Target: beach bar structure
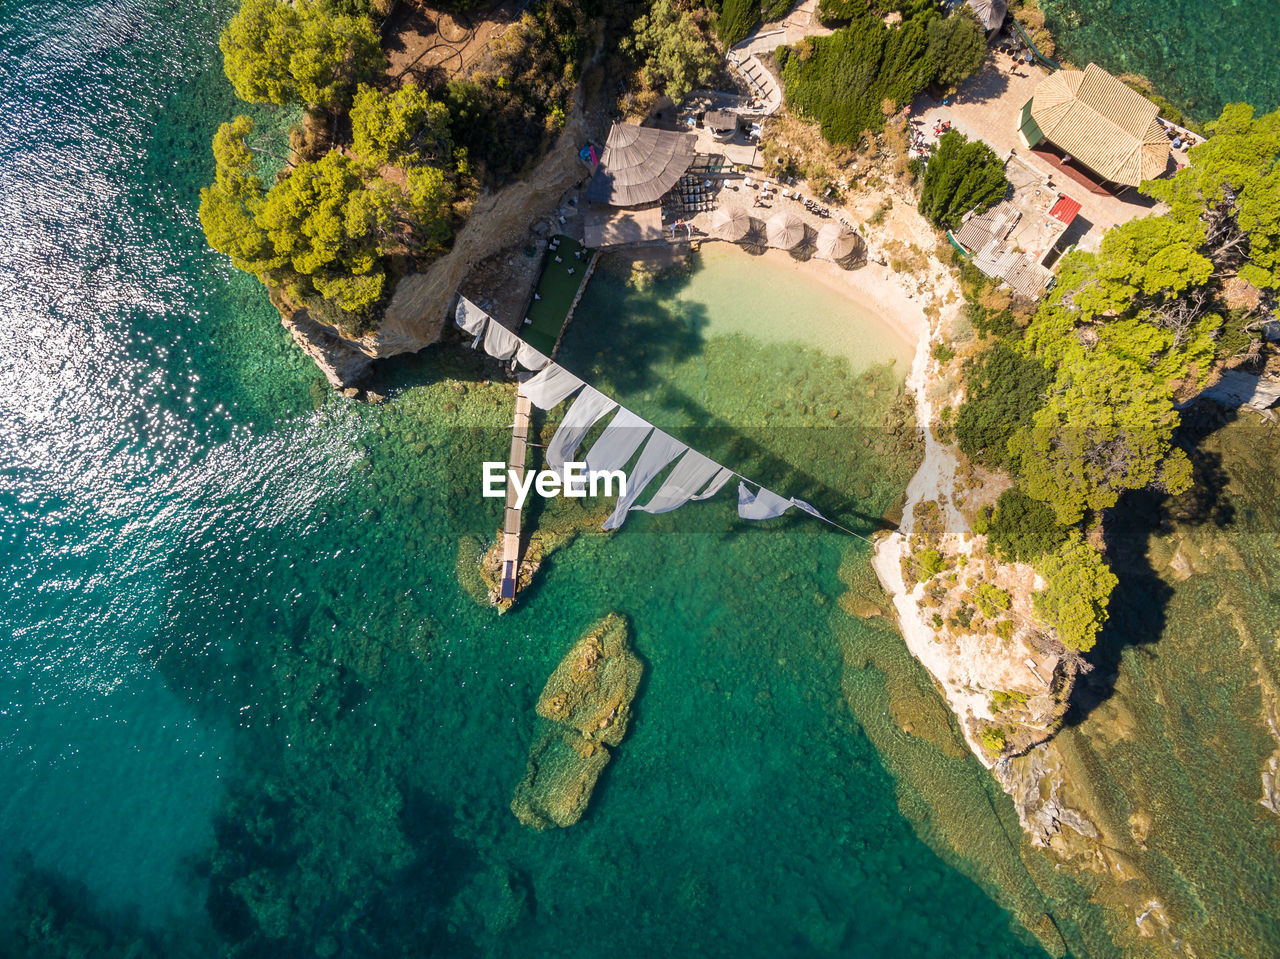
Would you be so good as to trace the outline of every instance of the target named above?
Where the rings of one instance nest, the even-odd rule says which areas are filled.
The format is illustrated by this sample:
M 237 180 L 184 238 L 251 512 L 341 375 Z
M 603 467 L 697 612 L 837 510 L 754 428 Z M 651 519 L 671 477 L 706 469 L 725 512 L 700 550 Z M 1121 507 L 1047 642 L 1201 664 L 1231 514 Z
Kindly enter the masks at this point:
M 586 217 L 587 245 L 597 249 L 661 240 L 663 235 L 659 202 L 681 179 L 694 161 L 696 153 L 696 135 L 624 123 L 613 123 L 598 164 L 587 190 L 588 209 Z
M 1170 159 L 1170 137 L 1157 119 L 1159 107 L 1092 62 L 1085 70 L 1060 70 L 1040 81 L 1033 96 L 1021 109 L 1018 132 L 1021 139 L 1029 148 L 1048 146 L 1089 170 L 1103 182 L 1132 187 L 1165 173 Z

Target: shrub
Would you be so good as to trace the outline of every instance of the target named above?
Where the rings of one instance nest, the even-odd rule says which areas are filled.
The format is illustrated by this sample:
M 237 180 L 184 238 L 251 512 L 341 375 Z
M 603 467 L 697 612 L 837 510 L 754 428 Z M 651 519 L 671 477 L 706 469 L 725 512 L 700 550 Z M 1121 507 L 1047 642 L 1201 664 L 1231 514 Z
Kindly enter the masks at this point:
M 940 343 L 935 345 L 932 351 L 932 356 L 936 359 L 943 363 L 948 362 L 956 356 L 955 349 L 944 343 Z
M 747 37 L 759 22 L 759 7 L 756 0 L 724 0 L 716 25 L 716 33 L 726 50 L 735 45 Z
M 1010 691 L 996 690 L 991 693 L 991 703 L 993 712 L 998 712 L 1006 708 L 1021 706 L 1027 702 L 1029 697 L 1027 693 L 1019 691 Z
M 1054 376 L 1039 360 L 1025 355 L 1002 342 L 998 342 L 980 357 L 966 376 L 966 397 L 956 421 L 956 435 L 961 450 L 972 459 L 989 467 L 1007 469 L 1014 466 L 1015 461 L 1008 448 L 1008 440 L 1020 427 L 1030 424 L 1035 413 L 1045 402 L 1045 393 Z
M 986 55 L 987 46 L 984 31 L 969 8 L 965 6 L 951 16 L 931 21 L 927 29 L 928 42 L 927 57 L 934 72 L 936 82 L 946 87 L 953 87 L 974 73 L 981 65 Z
M 884 126 L 885 119 L 922 90 L 933 79 L 933 69 L 928 60 L 926 30 L 920 21 L 910 21 L 890 27 L 876 17 L 862 17 L 829 36 L 809 39 L 814 53 L 806 59 L 801 53 L 789 59 L 782 76 L 788 102 L 794 110 L 817 120 L 828 142 L 856 144 L 866 131 L 877 132 Z
M 945 561 L 940 552 L 932 548 L 928 548 L 919 553 L 918 562 L 921 570 L 926 580 L 941 572 L 945 567 Z
M 1006 562 L 1033 562 L 1039 557 L 1058 548 L 1068 538 L 1068 528 L 1058 524 L 1054 511 L 1047 505 L 1026 495 L 1023 491 L 1015 487 L 1002 493 L 998 500 L 987 532 L 989 546 L 994 554 Z
M 1008 592 L 990 583 L 981 583 L 977 589 L 976 603 L 985 618 L 994 619 L 1000 612 L 1007 611 L 1011 605 L 1011 597 Z
M 1002 727 L 988 727 L 980 732 L 978 737 L 981 745 L 988 754 L 994 757 L 999 756 L 1005 748 L 1007 743 L 1007 733 Z

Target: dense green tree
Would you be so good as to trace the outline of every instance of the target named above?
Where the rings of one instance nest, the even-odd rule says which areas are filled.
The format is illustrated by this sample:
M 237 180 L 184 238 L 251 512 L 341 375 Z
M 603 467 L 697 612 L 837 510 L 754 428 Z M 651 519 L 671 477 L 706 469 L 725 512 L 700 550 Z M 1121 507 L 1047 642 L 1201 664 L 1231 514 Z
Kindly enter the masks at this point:
M 939 228 L 957 228 L 968 211 L 985 209 L 1005 196 L 1009 188 L 1002 161 L 984 142 L 968 140 L 962 133 L 952 130 L 942 136 L 937 149 L 924 169 L 919 210 Z
M 960 448 L 971 458 L 993 469 L 1010 469 L 1017 464 L 1008 448 L 1008 440 L 1020 428 L 1031 425 L 1034 414 L 1046 401 L 1046 392 L 1053 380 L 1053 374 L 1036 357 L 1027 355 L 1002 342 L 998 342 L 980 357 L 966 375 L 966 398 L 957 415 L 955 433 Z
M 1087 511 L 1112 507 L 1122 491 L 1156 485 L 1176 494 L 1185 490 L 1184 454 L 1171 448 L 1170 440 L 1179 420 L 1169 385 L 1132 362 L 1107 350 L 1093 350 L 1070 358 L 1061 365 L 1047 403 L 1034 414 L 1032 426 L 1020 428 L 1009 441 L 1010 452 L 1017 458 L 1025 492 L 1049 505 L 1062 525 L 1075 525 Z
M 745 39 L 760 22 L 760 11 L 759 0 L 724 0 L 716 24 L 717 35 L 724 47 L 728 49 Z
M 453 145 L 450 128 L 451 120 L 448 106 L 442 102 L 436 101 L 411 82 L 391 94 L 362 84 L 356 95 L 351 113 L 353 149 L 364 160 L 378 167 L 386 163 L 413 164 L 425 162 L 449 163 L 452 157 Z
M 987 46 L 984 31 L 969 7 L 965 6 L 947 18 L 934 19 L 928 24 L 927 31 L 928 40 L 927 57 L 934 73 L 935 82 L 947 87 L 954 87 L 978 70 L 985 58 Z
M 1106 621 L 1108 601 L 1117 580 L 1099 553 L 1085 542 L 1078 532 L 1073 532 L 1058 550 L 1042 558 L 1036 568 L 1046 582 L 1046 588 L 1034 597 L 1034 607 L 1038 616 L 1056 631 L 1059 638 L 1068 648 L 1080 652 L 1086 652 L 1094 646 L 1098 632 Z
M 824 138 L 833 143 L 856 143 L 866 132 L 877 133 L 883 126 L 887 116 L 899 110 L 934 78 L 927 57 L 926 27 L 920 18 L 890 27 L 876 17 L 864 17 L 826 37 L 806 39 L 798 53 L 789 57 L 782 74 L 787 100 L 793 109 L 819 121 Z
M 635 21 L 631 36 L 623 40 L 623 49 L 634 54 L 641 63 L 641 76 L 648 87 L 668 95 L 678 104 L 693 90 L 707 84 L 715 74 L 720 58 L 707 36 L 707 13 L 687 0 L 656 0 L 647 12 Z
M 374 75 L 386 65 L 375 30 L 368 18 L 340 13 L 318 0 L 245 0 L 219 39 L 226 74 L 241 98 L 249 102 L 302 103 L 338 108 L 345 106 L 356 81 Z
M 1237 269 L 1241 278 L 1262 289 L 1280 289 L 1280 110 L 1258 118 L 1247 104 L 1227 105 L 1218 121 L 1210 125 L 1212 136 L 1189 151 L 1190 164 L 1170 178 L 1143 182 L 1142 192 L 1169 203 L 1173 221 L 1204 228 L 1203 251 L 1219 270 Z
M 385 273 L 379 260 L 378 227 L 383 217 L 370 216 L 371 208 L 386 210 L 387 200 L 364 196 L 366 189 L 355 161 L 335 151 L 314 162 L 302 164 L 268 194 L 257 217 L 278 254 L 286 259 L 295 273 L 310 277 L 318 292 L 349 313 L 370 308 L 381 296 Z
M 278 267 L 280 262 L 266 232 L 255 220 L 265 198 L 265 189 L 255 169 L 254 157 L 247 144 L 247 139 L 254 131 L 253 121 L 246 116 L 238 116 L 232 121 L 221 125 L 214 137 L 213 148 L 216 163 L 214 184 L 201 190 L 199 217 L 208 241 L 213 248 L 228 255 L 236 268 L 257 275 Z
M 988 544 L 994 553 L 1004 561 L 1033 562 L 1041 556 L 1056 549 L 1066 540 L 1069 530 L 1058 523 L 1052 510 L 1045 504 L 1026 495 L 1021 489 L 1014 487 L 1003 492 L 998 499 L 987 525 Z

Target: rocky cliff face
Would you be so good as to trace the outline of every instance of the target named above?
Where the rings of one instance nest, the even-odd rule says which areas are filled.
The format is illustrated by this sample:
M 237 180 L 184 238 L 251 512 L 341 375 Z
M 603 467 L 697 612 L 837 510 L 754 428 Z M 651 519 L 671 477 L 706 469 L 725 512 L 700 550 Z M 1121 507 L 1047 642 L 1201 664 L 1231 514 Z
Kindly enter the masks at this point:
M 360 338 L 345 338 L 338 330 L 317 321 L 304 311 L 289 313 L 282 307 L 282 321 L 301 349 L 311 357 L 336 389 L 356 386 L 368 374 L 375 359 L 416 352 L 440 340 L 455 295 L 470 269 L 486 258 L 521 241 L 535 222 L 552 214 L 563 194 L 588 174 L 576 153 L 586 136 L 581 102 L 577 102 L 568 123 L 550 153 L 524 178 L 497 191 L 482 193 L 455 239 L 452 250 L 431 264 L 426 271 L 405 277 L 397 285 L 377 330 Z

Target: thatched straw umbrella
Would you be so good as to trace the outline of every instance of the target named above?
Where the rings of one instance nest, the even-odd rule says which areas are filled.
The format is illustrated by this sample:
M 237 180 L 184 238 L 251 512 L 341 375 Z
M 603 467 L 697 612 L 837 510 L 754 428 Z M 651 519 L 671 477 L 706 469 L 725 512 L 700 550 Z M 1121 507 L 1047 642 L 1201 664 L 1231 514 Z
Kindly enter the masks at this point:
M 710 230 L 716 236 L 730 242 L 737 242 L 743 239 L 749 231 L 751 226 L 751 219 L 745 210 L 738 207 L 724 207 L 716 210 L 710 219 Z
M 794 249 L 805 237 L 805 226 L 803 220 L 793 212 L 785 211 L 777 214 L 767 221 L 766 229 L 769 245 L 786 250 Z
M 850 255 L 857 246 L 857 236 L 837 223 L 830 222 L 823 225 L 818 234 L 816 243 L 818 255 L 831 260 L 840 260 Z

